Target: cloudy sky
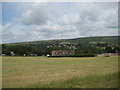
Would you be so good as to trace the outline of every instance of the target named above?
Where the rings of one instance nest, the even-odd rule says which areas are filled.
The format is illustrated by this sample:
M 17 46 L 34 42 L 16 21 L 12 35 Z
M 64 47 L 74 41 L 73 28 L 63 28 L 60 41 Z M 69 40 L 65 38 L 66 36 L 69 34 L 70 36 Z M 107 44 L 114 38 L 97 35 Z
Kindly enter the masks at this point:
M 3 2 L 2 5 L 2 24 L 0 21 L 0 28 L 2 25 L 2 42 L 5 43 L 19 42 L 32 41 L 42 40 L 61 39 L 68 39 L 82 37 L 101 36 L 113 36 L 118 35 L 118 28 L 117 30 L 118 22 L 118 3 L 116 2 L 92 2 L 94 3 L 90 2 L 89 3 L 85 2 L 75 2 L 77 3 L 71 2 L 35 2 L 37 3 L 29 2 Z

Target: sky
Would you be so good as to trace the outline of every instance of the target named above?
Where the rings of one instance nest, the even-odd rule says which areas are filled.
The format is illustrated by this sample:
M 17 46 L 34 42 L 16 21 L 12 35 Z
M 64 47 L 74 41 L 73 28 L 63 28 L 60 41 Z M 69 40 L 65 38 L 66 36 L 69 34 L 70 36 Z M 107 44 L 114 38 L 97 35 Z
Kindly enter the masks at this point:
M 9 43 L 20 42 L 33 41 L 44 40 L 63 39 L 67 39 L 83 37 L 103 36 L 114 36 L 118 35 L 118 3 L 116 2 L 2 2 L 2 24 L 0 21 L 0 27 L 2 27 L 2 43 Z

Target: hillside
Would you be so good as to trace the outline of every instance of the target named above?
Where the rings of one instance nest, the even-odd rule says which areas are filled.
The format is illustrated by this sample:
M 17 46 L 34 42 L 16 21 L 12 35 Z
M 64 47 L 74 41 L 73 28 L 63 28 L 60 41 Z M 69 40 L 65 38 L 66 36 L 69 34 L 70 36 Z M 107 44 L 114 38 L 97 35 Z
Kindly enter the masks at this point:
M 69 39 L 53 40 L 39 41 L 27 42 L 15 43 L 3 44 L 2 47 L 2 53 L 9 56 L 10 54 L 11 56 L 11 52 L 14 52 L 14 54 L 12 55 L 23 56 L 24 54 L 29 56 L 34 55 L 38 55 L 40 56 L 50 54 L 51 56 L 52 51 L 57 50 L 75 50 L 75 54 L 77 55 L 84 54 L 92 54 L 109 53 L 115 53 L 120 51 L 120 42 L 118 45 L 118 38 L 120 37 L 114 36 L 108 36 L 104 37 L 89 37 L 81 38 Z
M 86 43 L 95 42 L 100 43 L 104 43 L 113 44 L 111 43 L 116 44 L 118 44 L 118 36 L 106 36 L 102 37 L 91 37 L 81 38 L 71 39 L 67 41 L 71 42 L 75 43 L 73 42 L 78 43 L 79 42 L 80 43 L 84 43 L 82 44 Z
M 57 43 L 58 44 L 63 42 L 76 43 L 82 44 L 95 43 L 101 43 L 114 44 L 118 44 L 119 42 L 118 43 L 118 38 L 120 38 L 120 37 L 116 36 L 102 36 L 100 37 L 86 37 L 71 39 L 63 39 L 59 40 L 61 39 L 55 40 L 51 40 L 37 41 L 27 42 L 13 43 L 9 43 L 12 44 L 48 44 L 52 43 L 56 44 Z

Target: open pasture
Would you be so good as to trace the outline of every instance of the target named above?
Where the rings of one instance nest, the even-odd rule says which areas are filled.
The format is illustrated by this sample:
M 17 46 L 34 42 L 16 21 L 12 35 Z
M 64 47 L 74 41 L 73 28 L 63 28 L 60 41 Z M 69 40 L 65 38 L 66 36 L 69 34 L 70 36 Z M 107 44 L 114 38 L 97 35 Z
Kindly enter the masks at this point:
M 74 58 L 66 57 L 62 58 L 57 58 L 37 57 L 3 57 L 2 61 L 3 69 L 2 67 L 3 73 L 3 79 L 2 77 L 3 83 L 2 83 L 3 88 L 113 88 L 118 87 L 118 57 L 116 56 L 112 56 L 110 57 L 94 57 Z

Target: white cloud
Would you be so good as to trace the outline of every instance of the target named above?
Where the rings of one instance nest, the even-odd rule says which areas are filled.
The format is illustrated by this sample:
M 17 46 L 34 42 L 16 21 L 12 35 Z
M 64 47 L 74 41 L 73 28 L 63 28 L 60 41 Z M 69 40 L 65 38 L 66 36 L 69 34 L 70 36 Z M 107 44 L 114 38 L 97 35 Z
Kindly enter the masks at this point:
M 74 14 L 76 15 L 65 15 L 63 16 L 58 19 L 58 23 L 63 24 L 69 25 L 70 24 L 76 24 L 81 22 L 81 18 L 80 18 L 79 14 Z
M 30 6 L 28 6 L 29 8 L 22 16 L 22 18 L 20 18 L 21 22 L 23 22 L 23 23 L 28 25 L 35 24 L 43 24 L 47 22 L 49 18 L 48 7 L 49 9 L 49 4 L 45 3 L 38 3 L 40 4 L 36 3 L 32 3 L 34 4 L 30 4 Z
M 104 35 L 102 36 L 114 35 L 118 35 L 117 32 L 117 21 L 118 17 L 117 10 L 117 3 L 78 3 L 64 4 L 63 7 L 55 6 L 54 5 L 57 3 L 31 3 L 25 6 L 26 10 L 22 15 L 21 18 L 11 21 L 11 22 L 4 25 L 3 26 L 3 42 L 11 42 L 28 41 L 41 40 L 58 39 L 73 38 L 89 36 L 99 36 Z M 67 10 L 64 5 L 69 5 L 69 9 Z M 55 7 L 57 8 L 56 11 L 53 9 L 53 5 Z M 61 12 L 63 9 L 63 13 Z

